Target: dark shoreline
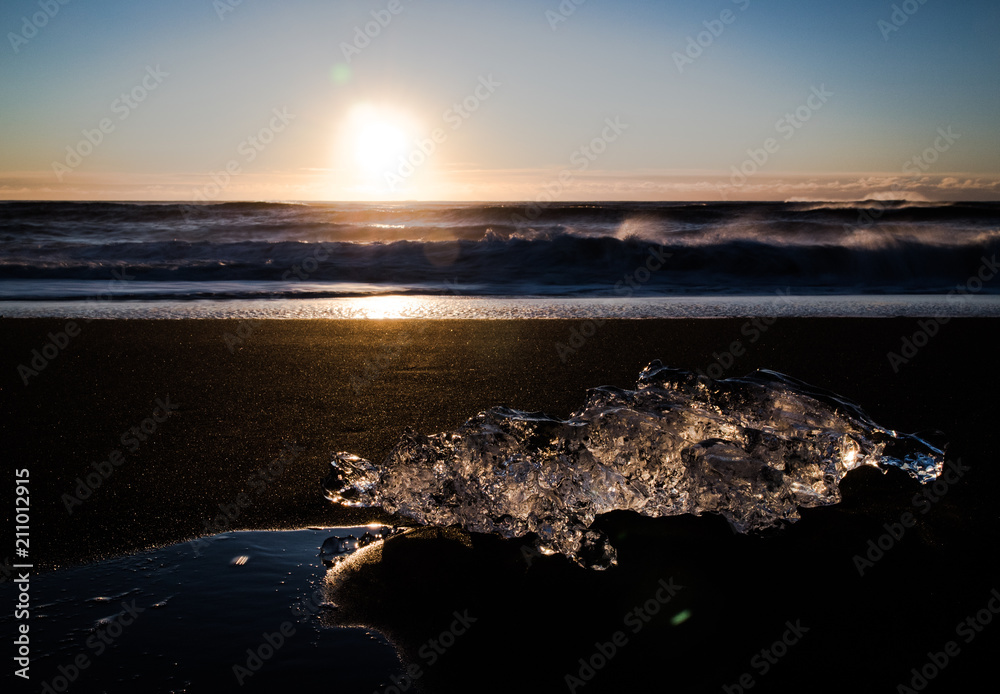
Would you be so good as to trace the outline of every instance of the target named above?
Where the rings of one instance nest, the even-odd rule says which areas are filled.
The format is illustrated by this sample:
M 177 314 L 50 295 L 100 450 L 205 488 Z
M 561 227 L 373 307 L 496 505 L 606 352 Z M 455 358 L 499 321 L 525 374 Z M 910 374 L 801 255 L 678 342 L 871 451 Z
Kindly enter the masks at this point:
M 4 436 L 12 467 L 31 470 L 35 566 L 46 568 L 70 565 L 197 537 L 221 529 L 283 528 L 365 522 L 374 514 L 333 508 L 323 497 L 319 486 L 333 451 L 346 450 L 373 459 L 386 455 L 406 425 L 427 433 L 453 428 L 481 410 L 499 404 L 564 416 L 583 403 L 586 388 L 606 384 L 632 388 L 640 369 L 656 357 L 674 366 L 706 370 L 738 339 L 746 351 L 734 357 L 724 376 L 742 375 L 759 367 L 775 369 L 857 400 L 880 424 L 903 431 L 943 430 L 956 451 L 976 448 L 989 427 L 991 395 L 1000 392 L 1000 372 L 992 357 L 1000 340 L 1000 322 L 990 319 L 953 319 L 896 374 L 885 355 L 921 328 L 914 319 L 781 319 L 759 332 L 747 319 L 606 321 L 576 350 L 568 352 L 574 332 L 587 321 L 215 321 L 78 321 L 80 332 L 25 386 L 17 370 L 57 332 L 65 330 L 66 320 L 3 319 Z M 80 505 L 70 501 L 81 481 L 96 467 L 114 471 Z M 980 465 L 975 474 L 985 485 L 999 477 L 990 465 Z M 987 502 L 970 492 L 970 511 Z M 165 419 L 158 403 L 177 409 Z M 144 420 L 151 435 L 138 441 Z M 106 467 L 118 450 L 120 466 Z M 222 514 L 223 527 L 206 523 Z
M 764 535 L 738 536 L 717 516 L 648 519 L 617 511 L 596 521 L 617 546 L 620 564 L 607 572 L 586 571 L 561 558 L 526 554 L 521 542 L 431 529 L 388 539 L 376 560 L 344 574 L 332 598 L 340 607 L 327 617 L 334 624 L 360 624 L 387 634 L 409 665 L 420 667 L 419 688 L 426 691 L 644 691 L 655 683 L 667 692 L 720 692 L 750 676 L 757 691 L 849 691 L 894 691 L 951 640 L 962 650 L 932 682 L 940 691 L 969 691 L 993 671 L 1000 626 L 988 626 L 967 644 L 955 624 L 985 608 L 998 584 L 996 493 L 1000 479 L 993 437 L 1000 372 L 995 363 L 1000 321 L 954 318 L 896 373 L 886 355 L 922 328 L 914 319 L 780 319 L 751 344 L 744 319 L 608 321 L 563 362 L 558 348 L 583 321 L 92 321 L 25 387 L 16 369 L 64 320 L 0 320 L 4 333 L 3 430 L 11 467 L 31 471 L 32 558 L 39 569 L 64 567 L 197 537 L 220 508 L 251 500 L 226 530 L 357 524 L 376 518 L 374 512 L 334 508 L 319 489 L 333 450 L 347 450 L 373 459 L 386 455 L 406 425 L 427 432 L 449 429 L 493 404 L 565 415 L 582 404 L 586 388 L 604 384 L 632 387 L 641 368 L 654 358 L 681 367 L 706 370 L 737 339 L 745 348 L 723 375 L 741 375 L 760 367 L 775 369 L 855 400 L 880 424 L 902 431 L 943 431 L 949 463 L 968 467 L 931 503 L 917 501 L 924 489 L 902 471 L 857 470 L 841 482 L 842 504 L 802 511 L 802 521 Z M 122 462 L 70 516 L 61 500 L 97 463 Z M 432 666 L 424 648 L 466 613 L 477 620 Z M 682 588 L 659 616 L 638 623 L 634 611 L 672 579 Z M 807 629 L 766 672 L 751 659 L 799 624 Z M 292 676 L 314 682 L 328 662 L 292 670 L 277 666 L 258 682 L 265 689 Z M 623 644 L 605 665 L 590 673 L 580 661 L 619 636 Z M 917 518 L 897 541 L 887 535 L 908 513 Z M 224 336 L 241 328 L 253 328 L 230 353 Z M 883 555 L 864 565 L 872 542 L 891 543 Z M 151 431 L 143 442 L 129 428 L 145 424 Z

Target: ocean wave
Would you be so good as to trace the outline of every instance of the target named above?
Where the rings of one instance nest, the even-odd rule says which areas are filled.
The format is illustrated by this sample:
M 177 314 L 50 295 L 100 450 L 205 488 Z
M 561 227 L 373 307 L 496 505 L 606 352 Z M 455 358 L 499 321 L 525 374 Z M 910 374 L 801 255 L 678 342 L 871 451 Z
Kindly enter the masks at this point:
M 0 280 L 101 280 L 122 269 L 139 282 L 301 281 L 429 286 L 448 283 L 505 293 L 652 295 L 690 292 L 747 293 L 783 286 L 803 292 L 945 293 L 974 275 L 1000 248 L 1000 205 L 989 203 L 921 204 L 864 202 L 848 204 L 782 203 L 621 203 L 533 205 L 517 204 L 310 204 L 255 202 L 190 205 L 178 203 L 0 203 Z M 981 291 L 997 292 L 988 282 Z
M 722 291 L 739 292 L 742 287 L 778 287 L 920 291 L 941 291 L 976 274 L 984 259 L 1000 251 L 1000 237 L 977 238 L 945 246 L 908 239 L 869 239 L 865 242 L 802 245 L 741 239 L 699 243 L 676 242 L 655 244 L 637 238 L 583 237 L 566 232 L 536 238 L 489 236 L 482 240 L 311 243 L 246 241 L 237 243 L 179 242 L 50 245 L 42 249 L 25 244 L 8 244 L 0 255 L 0 279 L 97 280 L 110 278 L 113 270 L 124 268 L 137 281 L 231 281 L 236 280 L 383 283 L 456 283 L 460 285 L 563 287 L 593 286 L 618 289 L 621 294 L 655 294 L 688 287 L 715 287 Z M 984 286 L 984 291 L 998 291 L 999 287 Z
M 185 222 L 215 225 L 242 225 L 252 218 L 263 220 L 286 219 L 290 230 L 297 224 L 328 223 L 361 226 L 401 224 L 436 227 L 509 225 L 521 227 L 556 224 L 612 228 L 635 217 L 661 222 L 702 225 L 741 219 L 819 221 L 831 223 L 880 221 L 991 220 L 994 226 L 1000 216 L 1000 204 L 987 202 L 923 203 L 908 201 L 865 201 L 852 202 L 808 203 L 768 203 L 732 202 L 694 203 L 631 202 L 613 203 L 302 203 L 293 202 L 141 203 L 107 202 L 0 202 L 0 224 L 72 221 L 93 223 L 160 222 L 180 226 Z

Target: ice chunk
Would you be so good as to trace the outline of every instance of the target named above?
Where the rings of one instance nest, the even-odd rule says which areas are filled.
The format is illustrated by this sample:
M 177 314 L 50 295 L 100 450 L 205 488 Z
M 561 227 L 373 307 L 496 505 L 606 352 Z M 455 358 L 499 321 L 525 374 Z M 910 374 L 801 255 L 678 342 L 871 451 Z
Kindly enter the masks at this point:
M 359 538 L 352 534 L 346 536 L 331 536 L 324 541 L 320 549 L 320 557 L 325 566 L 333 566 L 349 555 L 360 549 L 385 539 L 394 533 L 394 529 L 384 526 L 369 526 Z
M 353 534 L 346 537 L 332 536 L 324 541 L 320 549 L 320 556 L 325 565 L 332 565 L 345 556 L 352 553 L 358 549 L 358 540 Z
M 380 508 L 427 525 L 450 526 L 511 538 L 535 533 L 540 551 L 562 553 L 585 565 L 601 569 L 615 562 L 614 548 L 590 526 L 597 516 L 620 508 L 653 517 L 682 514 L 720 513 L 741 533 L 800 518 L 797 509 L 840 502 L 838 482 L 858 466 L 899 467 L 925 483 L 936 479 L 943 467 L 944 452 L 917 437 L 877 426 L 854 402 L 773 371 L 761 370 L 747 376 L 716 381 L 654 361 L 641 373 L 636 390 L 602 387 L 590 390 L 585 406 L 566 420 L 499 407 L 479 414 L 454 431 L 426 436 L 408 429 L 385 461 L 378 465 L 348 453 L 337 454 L 325 484 L 329 498 L 339 503 Z

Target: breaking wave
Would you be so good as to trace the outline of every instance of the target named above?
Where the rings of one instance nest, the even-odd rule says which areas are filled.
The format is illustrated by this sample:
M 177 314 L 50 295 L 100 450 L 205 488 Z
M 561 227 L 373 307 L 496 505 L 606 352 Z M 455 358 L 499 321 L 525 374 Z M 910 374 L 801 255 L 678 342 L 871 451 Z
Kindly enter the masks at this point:
M 241 296 L 246 288 L 208 289 L 208 282 L 257 282 L 265 286 L 250 293 L 267 293 L 266 283 L 297 282 L 293 295 L 346 296 L 342 284 L 416 287 L 429 294 L 580 296 L 645 296 L 699 294 L 763 294 L 782 287 L 800 294 L 946 293 L 971 276 L 1000 250 L 1000 206 L 988 203 L 941 204 L 887 203 L 622 203 L 537 205 L 413 204 L 385 205 L 250 202 L 201 205 L 114 203 L 0 203 L 0 280 L 49 282 L 110 280 L 114 271 L 125 268 L 135 287 L 155 283 L 175 285 L 158 293 L 119 286 L 114 298 Z M 50 299 L 50 292 L 18 291 L 18 299 Z M 1000 293 L 1000 283 L 985 284 L 983 293 Z

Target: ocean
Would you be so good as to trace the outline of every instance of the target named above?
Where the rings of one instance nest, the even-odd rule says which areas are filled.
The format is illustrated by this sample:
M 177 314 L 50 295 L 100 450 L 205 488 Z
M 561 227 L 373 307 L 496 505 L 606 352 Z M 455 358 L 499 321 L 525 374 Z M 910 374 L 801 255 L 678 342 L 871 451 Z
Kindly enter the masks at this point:
M 10 202 L 0 204 L 0 301 L 6 316 L 159 317 L 518 317 L 647 317 L 777 315 L 855 316 L 876 315 L 1000 315 L 994 256 L 1000 248 L 1000 203 L 868 202 L 854 203 L 691 203 L 499 204 L 402 203 L 396 204 L 250 202 L 207 204 L 72 202 Z

